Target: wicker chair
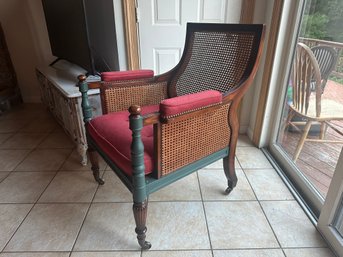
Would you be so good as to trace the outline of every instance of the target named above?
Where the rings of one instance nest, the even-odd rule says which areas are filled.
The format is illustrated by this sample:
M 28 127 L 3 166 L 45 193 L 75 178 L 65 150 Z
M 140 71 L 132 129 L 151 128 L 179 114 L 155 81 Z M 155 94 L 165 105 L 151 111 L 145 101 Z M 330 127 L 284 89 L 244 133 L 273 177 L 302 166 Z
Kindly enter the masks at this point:
M 149 249 L 152 245 L 145 240 L 148 198 L 150 194 L 215 161 L 222 159 L 228 185 L 227 194 L 236 186 L 237 180 L 234 159 L 239 127 L 237 115 L 237 107 L 243 95 L 251 84 L 256 73 L 262 50 L 264 33 L 264 25 L 215 24 L 189 23 L 187 27 L 186 41 L 183 55 L 177 66 L 167 73 L 153 77 L 153 72 L 148 70 L 103 73 L 100 88 L 103 112 L 102 116 L 91 119 L 91 110 L 87 97 L 88 86 L 83 75 L 79 76 L 79 85 L 83 100 L 82 104 L 88 144 L 88 151 L 94 176 L 100 185 L 104 183 L 99 176 L 99 168 L 96 151 L 98 152 L 133 194 L 133 208 L 138 242 L 143 249 Z
M 304 145 L 305 141 L 313 142 L 334 143 L 343 143 L 343 139 L 331 140 L 324 139 L 326 128 L 328 125 L 339 134 L 343 136 L 343 132 L 331 122 L 343 120 L 343 106 L 342 104 L 329 99 L 322 99 L 322 80 L 319 65 L 313 53 L 309 47 L 304 44 L 299 42 L 297 46 L 295 58 L 293 63 L 292 78 L 293 84 L 292 97 L 292 101 L 290 104 L 290 111 L 287 118 L 286 126 L 291 125 L 302 133 L 294 153 L 293 156 L 293 161 L 297 160 Z M 320 133 L 319 138 L 307 138 L 309 132 L 312 125 L 320 123 Z M 291 121 L 295 116 L 300 117 L 302 121 Z M 314 86 L 314 92 L 311 90 Z M 303 129 L 299 128 L 304 125 Z

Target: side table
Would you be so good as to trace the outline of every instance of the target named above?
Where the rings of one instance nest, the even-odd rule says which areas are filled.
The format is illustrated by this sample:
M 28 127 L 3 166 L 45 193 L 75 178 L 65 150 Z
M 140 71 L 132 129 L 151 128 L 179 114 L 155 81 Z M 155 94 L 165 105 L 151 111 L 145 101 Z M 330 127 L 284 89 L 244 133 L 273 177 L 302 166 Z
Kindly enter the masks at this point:
M 40 67 L 36 68 L 36 75 L 39 82 L 41 93 L 41 98 L 44 105 L 46 105 L 58 122 L 76 145 L 78 154 L 80 155 L 80 160 L 82 165 L 87 165 L 87 157 L 86 153 L 87 149 L 87 144 L 83 120 L 83 116 L 81 106 L 81 94 L 77 86 L 77 76 L 86 73 L 82 68 L 64 61 L 59 61 L 58 66 Z M 102 114 L 99 92 L 99 89 L 91 89 L 88 91 L 90 103 L 93 109 L 93 115 L 97 116 Z

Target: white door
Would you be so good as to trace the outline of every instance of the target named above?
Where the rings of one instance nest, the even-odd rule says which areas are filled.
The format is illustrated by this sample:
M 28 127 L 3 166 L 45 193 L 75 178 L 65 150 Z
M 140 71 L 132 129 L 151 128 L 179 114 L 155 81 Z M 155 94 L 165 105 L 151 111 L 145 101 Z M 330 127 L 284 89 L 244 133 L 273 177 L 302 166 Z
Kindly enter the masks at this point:
M 156 0 L 138 0 L 137 5 L 137 12 L 140 48 L 140 58 L 141 68 L 154 70 L 155 74 L 161 74 L 173 68 L 178 62 L 182 54 L 184 45 L 187 22 L 195 22 L 234 23 L 239 23 L 240 15 L 241 0 Z
M 318 228 L 320 231 L 330 243 L 333 248 L 339 256 L 343 256 L 343 151 L 342 149 L 335 171 L 323 208 L 321 212 L 320 217 L 318 223 Z

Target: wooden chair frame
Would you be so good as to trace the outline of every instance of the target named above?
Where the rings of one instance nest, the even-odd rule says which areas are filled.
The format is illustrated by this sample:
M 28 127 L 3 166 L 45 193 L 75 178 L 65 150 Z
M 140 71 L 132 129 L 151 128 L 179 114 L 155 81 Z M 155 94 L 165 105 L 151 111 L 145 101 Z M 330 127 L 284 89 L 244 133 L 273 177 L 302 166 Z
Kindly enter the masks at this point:
M 313 53 L 318 63 L 322 81 L 321 83 L 322 91 L 324 91 L 328 78 L 331 73 L 335 68 L 337 63 L 338 57 L 337 51 L 332 47 L 328 46 L 319 45 L 311 48 L 311 50 Z
M 313 53 L 309 47 L 304 44 L 299 42 L 297 45 L 297 50 L 295 55 L 293 65 L 292 80 L 293 86 L 292 103 L 290 106 L 290 110 L 286 122 L 286 126 L 290 125 L 300 131 L 298 127 L 300 125 L 304 126 L 303 131 L 293 156 L 293 161 L 297 160 L 304 145 L 305 141 L 312 142 L 335 143 L 343 143 L 343 140 L 328 140 L 324 138 L 325 136 L 326 127 L 328 126 L 332 127 L 335 131 L 342 135 L 342 133 L 329 122 L 335 120 L 343 120 L 343 113 L 339 116 L 322 116 L 322 80 L 319 65 Z M 319 138 L 311 139 L 307 137 L 312 125 L 320 123 L 320 133 Z M 308 113 L 310 104 L 311 96 L 313 92 L 315 95 L 315 115 Z M 296 116 L 300 117 L 305 121 L 291 121 Z M 314 82 L 314 90 L 312 88 Z
M 146 236 L 146 224 L 148 200 L 148 196 L 152 193 L 218 160 L 223 158 L 223 165 L 228 185 L 226 193 L 230 193 L 237 183 L 237 177 L 235 171 L 235 152 L 238 136 L 239 126 L 237 111 L 240 100 L 251 84 L 257 71 L 263 47 L 264 31 L 264 25 L 222 24 L 212 24 L 192 23 L 188 24 L 184 52 L 178 65 L 167 73 L 152 78 L 129 81 L 105 82 L 101 83 L 100 88 L 103 110 L 103 114 L 124 110 L 128 108 L 130 113 L 129 122 L 132 133 L 131 154 L 133 176 L 128 176 L 106 154 L 96 143 L 87 131 L 87 125 L 92 119 L 91 107 L 87 97 L 88 86 L 85 75 L 78 76 L 79 86 L 82 97 L 82 105 L 88 145 L 88 151 L 93 173 L 96 180 L 100 185 L 105 182 L 99 177 L 98 152 L 125 185 L 133 194 L 133 211 L 136 224 L 137 239 L 142 249 L 149 249 L 152 245 L 145 240 Z M 195 33 L 209 33 L 207 32 L 230 33 L 237 35 L 254 34 L 246 66 L 237 79 L 237 83 L 228 87 L 228 89 L 221 89 L 224 98 L 220 104 L 170 117 L 161 117 L 160 113 L 151 113 L 147 115 L 141 115 L 141 106 L 158 103 L 165 98 L 170 98 L 185 94 L 179 86 L 179 79 L 188 67 Z M 193 120 L 208 115 L 212 115 L 224 109 L 226 119 L 222 119 L 226 125 L 229 132 L 226 145 L 201 158 L 171 170 L 164 171 L 162 167 L 163 149 L 162 139 L 163 129 L 174 124 L 189 120 Z M 153 125 L 154 132 L 155 166 L 153 173 L 145 176 L 144 157 L 144 146 L 141 139 L 141 131 L 143 127 Z M 123 90 L 129 93 L 127 99 L 116 99 L 115 94 L 110 97 L 106 95 L 109 90 Z M 153 99 L 140 98 L 136 95 L 145 95 L 145 90 L 152 92 Z M 235 54 L 237 60 L 241 57 L 241 53 L 237 50 Z M 186 92 L 191 94 L 201 90 L 196 89 Z M 117 109 L 116 104 L 122 106 Z

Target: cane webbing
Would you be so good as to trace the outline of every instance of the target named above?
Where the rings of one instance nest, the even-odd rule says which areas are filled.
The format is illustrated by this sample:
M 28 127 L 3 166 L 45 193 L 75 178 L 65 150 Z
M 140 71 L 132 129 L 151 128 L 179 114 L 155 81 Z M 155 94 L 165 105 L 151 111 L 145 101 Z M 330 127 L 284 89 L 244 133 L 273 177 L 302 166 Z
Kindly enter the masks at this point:
M 166 175 L 179 168 L 196 161 L 228 146 L 230 138 L 230 129 L 228 125 L 228 117 L 229 103 L 220 108 L 188 119 L 170 123 L 171 124 L 162 124 L 161 129 L 161 165 L 161 176 Z
M 176 91 L 177 95 L 181 95 L 198 92 L 211 89 L 219 91 L 223 93 L 227 92 L 231 89 L 239 84 L 249 63 L 251 56 L 256 56 L 258 50 L 253 48 L 254 39 L 256 35 L 254 32 L 211 32 L 205 31 L 203 32 L 195 32 L 191 40 L 193 44 L 187 54 L 184 62 L 171 86 L 176 86 Z
M 103 105 L 104 113 L 114 112 L 126 110 L 132 105 L 141 105 L 139 106 L 159 104 L 161 100 L 165 99 L 167 96 L 167 82 L 158 82 L 160 83 L 155 83 L 143 85 L 124 87 L 117 87 L 107 88 L 103 90 Z

